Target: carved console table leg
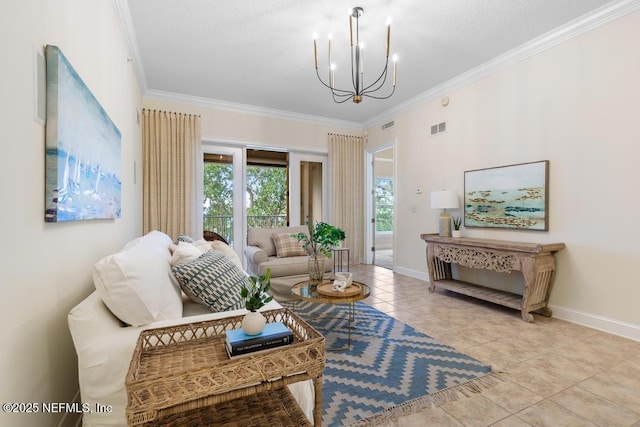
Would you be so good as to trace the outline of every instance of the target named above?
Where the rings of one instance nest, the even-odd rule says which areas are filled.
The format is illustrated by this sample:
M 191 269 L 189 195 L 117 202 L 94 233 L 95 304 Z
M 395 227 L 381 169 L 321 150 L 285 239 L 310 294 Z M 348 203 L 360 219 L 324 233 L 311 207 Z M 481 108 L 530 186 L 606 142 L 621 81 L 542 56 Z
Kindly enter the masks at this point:
M 522 271 L 525 282 L 525 288 L 523 297 L 522 318 L 529 322 L 533 321 L 533 317 L 530 313 L 535 311 L 545 316 L 550 317 L 552 313 L 547 306 L 555 274 L 555 264 L 554 257 L 550 255 L 544 255 L 535 257 L 527 256 L 522 258 L 521 262 L 522 266 Z
M 434 245 L 427 245 L 427 264 L 430 284 L 428 288 L 429 292 L 435 292 L 436 287 L 435 283 L 439 280 L 450 279 L 452 278 L 451 269 L 451 264 L 443 261 L 436 257 L 434 253 Z
M 530 314 L 530 297 L 534 289 L 536 280 L 535 264 L 532 258 L 528 257 L 522 257 L 521 262 L 521 269 L 524 279 L 524 288 L 521 315 L 522 319 L 528 322 L 533 322 L 534 318 L 532 314 Z

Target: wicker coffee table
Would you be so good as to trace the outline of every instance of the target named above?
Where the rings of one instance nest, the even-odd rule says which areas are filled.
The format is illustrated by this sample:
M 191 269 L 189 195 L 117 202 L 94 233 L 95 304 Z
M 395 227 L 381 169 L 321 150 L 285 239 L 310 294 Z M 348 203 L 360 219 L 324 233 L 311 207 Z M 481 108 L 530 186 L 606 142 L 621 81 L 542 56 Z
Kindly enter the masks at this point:
M 307 301 L 315 303 L 334 304 L 348 304 L 348 317 L 343 320 L 348 320 L 348 334 L 347 345 L 344 347 L 337 347 L 325 348 L 329 351 L 350 350 L 352 328 L 355 317 L 355 302 L 360 301 L 368 297 L 371 291 L 368 285 L 354 280 L 351 287 L 358 287 L 360 292 L 350 291 L 347 287 L 346 296 L 337 292 L 333 293 L 321 293 L 318 289 L 324 286 L 325 290 L 332 282 L 325 281 L 315 286 L 308 281 L 304 281 L 296 284 L 292 287 L 291 292 L 294 299 Z
M 126 414 L 129 425 L 183 425 L 187 424 L 212 425 L 237 425 L 241 416 L 243 424 L 260 425 L 266 420 L 281 420 L 279 425 L 299 425 L 310 424 L 287 389 L 287 384 L 310 379 L 314 381 L 315 391 L 314 424 L 320 427 L 322 416 L 322 379 L 325 363 L 325 338 L 291 311 L 285 308 L 262 312 L 269 322 L 283 322 L 294 334 L 294 344 L 267 351 L 229 358 L 224 347 L 225 331 L 241 327 L 242 316 L 238 316 L 144 331 L 139 336 L 125 382 L 128 400 Z M 269 404 L 257 405 L 257 401 Z

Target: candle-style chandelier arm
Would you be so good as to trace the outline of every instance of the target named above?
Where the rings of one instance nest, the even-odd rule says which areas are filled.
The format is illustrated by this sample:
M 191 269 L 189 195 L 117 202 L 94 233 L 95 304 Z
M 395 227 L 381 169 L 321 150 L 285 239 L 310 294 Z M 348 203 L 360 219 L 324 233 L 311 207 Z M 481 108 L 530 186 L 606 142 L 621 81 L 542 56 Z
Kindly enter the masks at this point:
M 355 95 L 353 92 L 339 89 L 333 88 L 329 85 L 323 81 L 319 73 L 319 71 L 316 67 L 316 73 L 319 80 L 323 85 L 331 90 L 334 102 L 339 103 L 343 103 L 353 98 Z M 338 92 L 344 92 L 342 93 L 336 93 Z M 345 99 L 338 99 L 343 98 Z
M 393 88 L 390 94 L 386 96 L 377 96 L 366 94 L 366 93 L 362 95 L 371 98 L 382 100 L 383 99 L 387 99 L 391 97 L 394 94 L 395 90 L 395 86 L 393 86 Z
M 377 88 L 376 88 L 372 90 L 363 92 L 362 95 L 370 98 L 377 99 L 388 99 L 394 94 L 396 86 L 395 83 L 392 87 L 392 89 L 391 93 L 385 96 L 378 96 L 370 95 L 370 93 L 373 93 L 380 89 L 384 86 L 387 77 L 388 71 L 388 70 L 385 66 L 385 69 L 382 74 L 378 80 L 384 75 L 384 77 L 382 81 Z
M 384 68 L 379 77 L 372 83 L 368 86 L 362 90 L 362 94 L 364 95 L 368 93 L 374 92 L 382 88 L 385 84 L 388 72 L 388 58 L 387 56 Z M 383 81 L 374 89 L 370 90 L 371 88 L 380 82 L 381 79 Z

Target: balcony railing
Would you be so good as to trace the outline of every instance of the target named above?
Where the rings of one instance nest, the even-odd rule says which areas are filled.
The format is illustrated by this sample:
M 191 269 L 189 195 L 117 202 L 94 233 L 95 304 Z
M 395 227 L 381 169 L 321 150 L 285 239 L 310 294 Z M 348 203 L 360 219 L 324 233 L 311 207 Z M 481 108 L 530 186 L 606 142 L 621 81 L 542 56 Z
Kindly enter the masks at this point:
M 216 232 L 225 238 L 230 244 L 233 240 L 232 236 L 233 224 L 233 217 L 230 215 L 203 215 L 203 229 Z M 274 228 L 287 226 L 287 219 L 286 215 L 252 215 L 247 217 L 247 227 Z

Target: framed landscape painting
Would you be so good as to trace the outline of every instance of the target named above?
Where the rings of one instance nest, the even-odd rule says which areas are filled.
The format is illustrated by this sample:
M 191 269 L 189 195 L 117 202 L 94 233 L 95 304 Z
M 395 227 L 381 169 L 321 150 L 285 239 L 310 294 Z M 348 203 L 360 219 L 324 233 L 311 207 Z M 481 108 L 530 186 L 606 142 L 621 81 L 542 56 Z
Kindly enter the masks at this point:
M 478 227 L 501 228 L 548 231 L 548 190 L 549 160 L 468 171 L 464 171 L 464 227 Z
M 57 46 L 47 45 L 46 50 L 46 97 L 45 170 L 45 222 L 53 222 L 113 218 L 119 218 L 121 214 L 121 133 Z

